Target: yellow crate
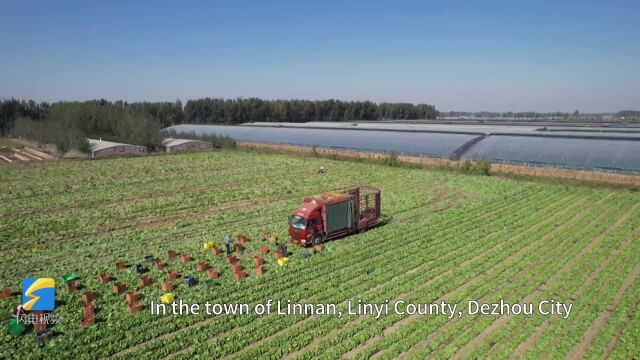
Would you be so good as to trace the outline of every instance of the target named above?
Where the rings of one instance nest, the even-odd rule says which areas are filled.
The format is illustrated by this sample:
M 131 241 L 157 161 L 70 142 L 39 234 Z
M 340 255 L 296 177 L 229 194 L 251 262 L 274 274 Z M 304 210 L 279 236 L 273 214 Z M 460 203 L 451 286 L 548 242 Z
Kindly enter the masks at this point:
M 206 249 L 204 250 L 210 249 L 214 247 L 214 243 L 212 242 L 206 242 L 204 243 L 203 244 L 203 249 Z
M 284 257 L 280 257 L 277 261 L 279 266 L 283 266 L 287 264 L 288 262 L 288 258 Z
M 161 299 L 162 303 L 169 304 L 173 302 L 174 300 L 174 294 L 172 293 L 167 293 L 163 295 L 162 294 Z

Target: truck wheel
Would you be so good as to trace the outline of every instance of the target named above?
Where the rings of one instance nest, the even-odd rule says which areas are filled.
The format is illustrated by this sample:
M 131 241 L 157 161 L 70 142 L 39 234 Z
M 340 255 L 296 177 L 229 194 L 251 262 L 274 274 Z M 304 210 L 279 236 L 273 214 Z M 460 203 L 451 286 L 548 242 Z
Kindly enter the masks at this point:
M 313 240 L 313 245 L 320 245 L 323 241 L 323 239 L 321 235 L 316 235 Z

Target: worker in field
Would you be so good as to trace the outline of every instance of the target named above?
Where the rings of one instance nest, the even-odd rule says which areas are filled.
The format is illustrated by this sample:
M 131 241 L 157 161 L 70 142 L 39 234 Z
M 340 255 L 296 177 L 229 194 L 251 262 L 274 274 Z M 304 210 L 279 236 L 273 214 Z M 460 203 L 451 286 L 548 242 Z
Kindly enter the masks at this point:
M 12 317 L 14 317 L 18 319 L 24 314 L 24 310 L 22 304 L 21 304 L 17 306 L 17 308 L 12 315 Z
M 325 173 L 325 169 L 322 165 L 319 169 L 318 173 L 320 174 L 324 174 Z
M 226 254 L 229 255 L 230 255 L 231 251 L 231 244 L 232 238 L 230 234 L 226 234 L 224 239 L 226 250 Z
M 283 255 L 283 257 L 287 255 L 287 248 L 285 244 L 279 244 L 277 247 L 277 251 L 279 252 L 282 257 Z

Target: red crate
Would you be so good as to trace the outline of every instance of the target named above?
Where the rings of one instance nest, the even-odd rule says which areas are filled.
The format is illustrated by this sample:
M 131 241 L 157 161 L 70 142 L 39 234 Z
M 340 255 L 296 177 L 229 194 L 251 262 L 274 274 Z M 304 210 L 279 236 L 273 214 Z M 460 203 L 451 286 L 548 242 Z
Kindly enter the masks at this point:
M 208 263 L 205 261 L 203 261 L 197 264 L 197 271 L 199 272 L 203 272 L 207 270 L 208 268 Z
M 258 256 L 254 256 L 254 262 L 255 266 L 262 266 L 264 264 L 264 260 L 263 258 Z
M 83 306 L 83 317 L 86 318 L 92 317 L 94 316 L 94 312 L 95 306 L 92 304 L 86 304 L 84 305 Z
M 90 316 L 92 317 L 84 317 L 81 321 L 81 327 L 83 327 L 90 326 L 95 324 L 95 316 Z
M 240 272 L 242 269 L 242 267 L 240 263 L 235 263 L 231 265 L 231 268 L 233 272 Z
M 167 272 L 167 277 L 169 281 L 173 281 L 177 279 L 177 272 L 175 270 L 171 270 Z
M 247 276 L 246 272 L 239 271 L 241 272 L 235 272 L 233 275 L 234 280 L 239 281 L 243 279 Z
M 173 291 L 173 286 L 171 282 L 167 281 L 163 282 L 162 283 L 162 288 L 163 292 L 168 293 Z
M 212 253 L 215 255 L 218 255 L 222 253 L 222 250 L 219 248 L 214 246 L 212 249 Z
M 139 298 L 139 293 L 137 292 L 127 292 L 125 295 L 125 300 L 130 304 L 137 302 Z
M 135 313 L 140 311 L 143 307 L 143 305 L 137 302 L 130 304 L 127 305 L 127 309 L 129 313 Z
M 147 276 L 143 276 L 139 281 L 139 286 L 144 287 L 150 285 L 152 282 L 152 278 L 151 278 Z
M 261 266 L 259 266 L 255 269 L 256 275 L 260 276 L 264 274 L 264 268 Z
M 172 250 L 169 250 L 168 253 L 168 259 L 171 260 L 175 259 L 177 255 L 176 251 Z
M 90 291 L 92 292 L 85 292 L 85 293 L 81 295 L 81 299 L 84 304 L 88 304 L 90 303 L 96 298 L 97 294 L 95 291 Z
M 67 289 L 69 292 L 73 292 L 73 291 L 77 290 L 77 281 L 75 280 L 73 280 L 66 283 Z
M 229 256 L 226 256 L 225 260 L 228 264 L 232 264 L 236 262 L 237 261 L 236 257 L 232 255 L 227 255 Z
M 12 294 L 12 290 L 10 288 L 6 288 L 1 291 L 0 292 L 0 299 L 4 299 L 9 298 Z
M 99 276 L 99 279 L 100 283 L 105 284 L 109 282 L 110 281 L 110 277 L 109 275 L 105 273 L 101 273 Z
M 164 268 L 165 264 L 166 263 L 158 259 L 156 259 L 155 263 L 158 270 L 162 270 Z
M 191 261 L 191 257 L 190 256 L 186 254 L 182 254 L 181 257 L 182 264 L 183 263 L 189 263 L 187 262 Z
M 208 273 L 208 277 L 211 279 L 217 279 L 218 277 L 218 271 L 215 269 L 209 269 Z
M 126 264 L 124 262 L 120 261 L 118 262 L 116 262 L 115 266 L 116 270 L 120 270 L 126 268 Z
M 126 285 L 125 284 L 117 283 L 112 286 L 112 293 L 115 294 L 119 294 L 123 293 L 126 289 Z
M 259 250 L 262 255 L 265 255 L 269 253 L 269 251 L 268 247 L 269 246 L 263 245 L 261 246 L 260 246 Z

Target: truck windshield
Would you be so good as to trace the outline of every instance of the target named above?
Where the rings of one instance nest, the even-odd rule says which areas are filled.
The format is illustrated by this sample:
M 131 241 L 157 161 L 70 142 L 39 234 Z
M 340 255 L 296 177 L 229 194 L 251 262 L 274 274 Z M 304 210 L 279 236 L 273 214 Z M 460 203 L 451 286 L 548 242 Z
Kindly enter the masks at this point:
M 300 229 L 304 229 L 305 227 L 305 220 L 303 217 L 297 216 L 291 216 L 291 225 L 293 228 Z

